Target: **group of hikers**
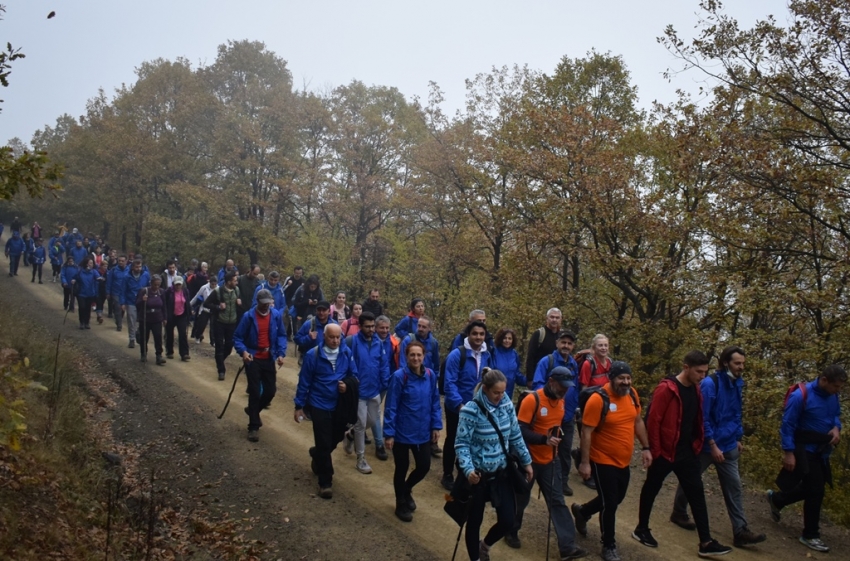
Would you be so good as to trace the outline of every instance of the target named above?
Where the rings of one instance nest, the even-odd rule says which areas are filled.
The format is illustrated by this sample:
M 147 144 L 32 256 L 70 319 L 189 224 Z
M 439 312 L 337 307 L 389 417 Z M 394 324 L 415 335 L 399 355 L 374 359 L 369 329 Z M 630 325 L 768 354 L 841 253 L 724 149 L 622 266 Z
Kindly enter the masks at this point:
M 121 255 L 96 236 L 83 236 L 75 229 L 54 234 L 47 244 L 55 282 L 63 283 L 65 310 L 79 309 L 80 329 L 88 329 L 92 310 L 102 324 L 105 306 L 120 333 L 126 317 L 129 348 L 140 345 L 142 362 L 147 360 L 148 341 L 153 338 L 157 366 L 174 357 L 175 329 L 180 359 L 190 360 L 189 337 L 201 344 L 208 326 L 219 380 L 226 379 L 226 358 L 236 349 L 247 376 L 247 440 L 258 443 L 262 412 L 275 397 L 278 368 L 284 364 L 290 340 L 296 345 L 300 370 L 294 400 L 294 422 L 311 422 L 315 445 L 308 449 L 321 498 L 333 497 L 333 453 L 340 442 L 360 473 L 371 474 L 365 447 L 372 443 L 378 460 L 394 459 L 395 516 L 410 523 L 417 507 L 412 489 L 430 473 L 432 457 L 442 460 L 441 484 L 449 491 L 446 510 L 465 530 L 465 544 L 470 561 L 488 561 L 492 547 L 503 538 L 508 547 L 522 548 L 520 535 L 533 481 L 544 495 L 561 560 L 584 558 L 589 552 L 578 545 L 576 534 L 588 536 L 588 520 L 599 514 L 603 561 L 621 560 L 615 537 L 616 510 L 627 494 L 636 439 L 640 444 L 639 463 L 647 472 L 639 497 L 639 516 L 631 537 L 647 547 L 660 547 L 649 527 L 654 502 L 667 476 L 674 472 L 679 482 L 669 522 L 698 535 L 698 556 L 711 558 L 731 552 L 711 535 L 702 474 L 712 464 L 717 472 L 736 548 L 763 543 L 767 537 L 748 528 L 739 465 L 744 439 L 742 419 L 746 350 L 731 344 L 719 354 L 716 370 L 709 375 L 710 357 L 697 349 L 684 355 L 681 371 L 658 382 L 645 413 L 628 363 L 611 359 L 609 339 L 600 333 L 576 353 L 577 334 L 562 328 L 562 313 L 556 308 L 547 309 L 544 324 L 529 336 L 524 364 L 517 349 L 521 340 L 514 329 L 502 326 L 491 335 L 483 309 L 472 310 L 465 327 L 442 353 L 423 299 L 413 298 L 407 313 L 393 326 L 374 288 L 364 302 L 349 304 L 343 291 L 327 301 L 317 275 L 306 276 L 300 266 L 283 280 L 276 270 L 264 276 L 257 264 L 240 273 L 231 259 L 214 275 L 206 263 L 194 260 L 184 274 L 175 259 L 167 262 L 163 272 L 152 274 L 141 255 Z M 788 388 L 780 432 L 783 456 L 777 491 L 766 493 L 770 515 L 778 523 L 784 506 L 804 501 L 801 542 L 814 551 L 829 552 L 820 535 L 819 520 L 826 482 L 831 484 L 830 453 L 839 442 L 841 425 L 838 394 L 848 379 L 843 367 L 832 364 L 814 380 Z M 33 283 L 46 255 L 34 222 L 30 235 L 35 250 L 20 249 L 20 223 L 5 246 L 13 277 L 23 254 L 33 265 Z M 567 507 L 564 497 L 574 495 L 567 478 L 574 463 L 580 478 L 597 493 L 593 500 Z M 480 537 L 486 503 L 495 509 L 497 521 Z

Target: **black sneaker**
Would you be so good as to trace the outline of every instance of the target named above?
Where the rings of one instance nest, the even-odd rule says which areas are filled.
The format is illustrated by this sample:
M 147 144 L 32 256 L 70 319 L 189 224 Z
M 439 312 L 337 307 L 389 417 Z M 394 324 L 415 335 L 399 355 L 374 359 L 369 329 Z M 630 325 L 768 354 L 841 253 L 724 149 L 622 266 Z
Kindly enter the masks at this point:
M 566 481 L 564 479 L 562 487 L 562 491 L 563 495 L 568 496 L 573 496 L 574 493 L 572 489 Z
M 594 479 L 592 477 L 584 481 L 584 485 L 588 488 L 594 490 L 596 490 L 597 487 Z
M 578 533 L 584 537 L 587 537 L 587 519 L 583 515 L 581 511 L 581 505 L 577 503 L 573 503 L 571 506 L 571 511 L 573 515 L 575 522 L 575 526 Z
M 166 356 L 167 359 L 172 359 L 174 358 L 174 354 L 172 353 L 167 353 Z
M 417 505 L 412 496 L 411 492 L 409 490 L 406 495 L 406 503 L 407 507 L 411 512 L 416 511 L 417 507 Z
M 445 474 L 441 479 L 441 484 L 443 488 L 449 491 L 453 490 L 454 483 L 454 479 L 452 474 Z
M 582 548 L 578 547 L 574 547 L 571 551 L 563 551 L 559 552 L 560 560 L 563 561 L 569 561 L 586 557 L 588 555 L 588 551 Z
M 247 439 L 251 442 L 258 442 L 259 440 L 258 431 L 256 430 L 249 430 L 248 433 Z
M 781 509 L 775 506 L 775 504 L 773 500 L 774 492 L 773 490 L 768 490 L 766 495 L 770 510 L 770 515 L 774 522 L 779 523 L 781 519 Z
M 387 461 L 388 459 L 388 455 L 385 447 L 383 446 L 376 446 L 375 454 L 377 458 L 381 461 Z
M 516 532 L 510 532 L 504 536 L 504 540 L 507 545 L 513 549 L 517 549 L 521 548 L 521 541 Z
M 411 522 L 413 519 L 413 515 L 412 513 L 404 502 L 402 502 L 397 504 L 395 511 L 395 515 L 403 522 Z
M 654 548 L 658 547 L 658 543 L 652 535 L 649 528 L 638 528 L 633 531 L 632 536 L 635 540 L 639 541 L 643 545 Z
M 709 557 L 725 555 L 731 552 L 732 548 L 721 544 L 713 539 L 705 545 L 700 545 L 698 555 L 701 557 Z

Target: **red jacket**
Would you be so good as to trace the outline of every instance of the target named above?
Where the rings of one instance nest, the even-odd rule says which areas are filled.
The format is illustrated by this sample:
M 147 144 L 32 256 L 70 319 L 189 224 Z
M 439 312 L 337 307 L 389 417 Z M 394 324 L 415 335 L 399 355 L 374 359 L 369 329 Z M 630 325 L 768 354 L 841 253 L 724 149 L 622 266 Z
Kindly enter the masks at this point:
M 675 461 L 677 444 L 679 440 L 682 417 L 682 403 L 677 383 L 673 378 L 669 377 L 662 380 L 654 391 L 646 423 L 651 454 L 653 458 L 663 457 L 671 463 Z M 696 387 L 699 408 L 694 420 L 692 449 L 697 456 L 701 453 L 704 441 L 704 432 L 702 406 L 702 398 L 699 383 Z

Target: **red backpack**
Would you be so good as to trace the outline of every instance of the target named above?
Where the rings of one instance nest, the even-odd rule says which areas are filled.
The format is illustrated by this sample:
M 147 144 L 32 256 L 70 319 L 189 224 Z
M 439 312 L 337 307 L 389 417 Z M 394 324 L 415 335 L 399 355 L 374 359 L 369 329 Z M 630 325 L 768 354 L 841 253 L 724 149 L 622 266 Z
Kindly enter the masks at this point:
M 784 398 L 783 405 L 783 410 L 787 405 L 788 401 L 793 392 L 799 388 L 800 390 L 803 402 L 803 409 L 805 409 L 807 398 L 807 384 L 804 382 L 799 382 L 790 386 L 787 390 Z

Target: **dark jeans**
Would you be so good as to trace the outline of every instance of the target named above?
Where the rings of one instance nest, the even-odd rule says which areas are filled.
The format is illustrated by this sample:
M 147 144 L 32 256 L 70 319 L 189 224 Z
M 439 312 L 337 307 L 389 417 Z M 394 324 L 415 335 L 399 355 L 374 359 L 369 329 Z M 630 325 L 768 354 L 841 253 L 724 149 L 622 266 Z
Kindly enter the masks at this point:
M 459 420 L 459 413 L 446 410 L 445 414 L 446 418 L 446 436 L 443 447 L 443 471 L 444 475 L 452 475 L 454 470 L 456 461 L 455 442 Z
M 553 461 L 548 464 L 532 463 L 535 479 L 545 499 L 558 542 L 559 552 L 572 551 L 575 547 L 575 537 L 576 531 L 573 519 L 568 508 L 565 503 L 562 490 L 561 463 Z M 521 529 L 524 510 L 528 505 L 531 497 L 531 493 L 517 495 L 517 511 L 513 530 L 514 535 Z
M 61 273 L 61 265 L 53 264 L 54 263 L 51 264 L 52 268 L 52 273 L 54 277 L 59 277 Z
M 63 294 L 64 292 L 63 301 L 63 305 L 64 309 L 72 311 L 74 310 L 73 286 L 63 286 Z
M 187 312 L 180 316 L 175 316 L 172 321 L 166 323 L 166 354 L 174 354 L 174 329 L 177 328 L 178 338 L 178 348 L 180 357 L 189 356 L 189 350 L 187 334 L 189 318 L 189 313 Z
M 400 503 L 406 500 L 413 487 L 421 481 L 430 470 L 431 458 L 431 447 L 430 442 L 417 445 L 399 443 L 395 441 L 392 452 L 395 465 L 393 480 L 396 502 Z M 410 463 L 410 452 L 414 453 L 415 469 L 408 475 Z
M 646 478 L 640 494 L 640 502 L 638 527 L 649 528 L 649 523 L 654 501 L 663 484 L 664 480 L 671 472 L 675 474 L 686 497 L 690 506 L 701 544 L 711 540 L 708 515 L 701 474 L 701 467 L 699 458 L 694 455 L 692 457 L 671 463 L 663 457 L 655 458 L 647 472 Z
M 10 255 L 10 276 L 17 275 L 18 270 L 21 258 L 20 254 L 16 255 Z
M 95 297 L 85 297 L 79 296 L 77 297 L 79 321 L 81 325 L 88 325 L 90 322 L 92 308 L 91 307 L 95 300 Z
M 248 430 L 258 430 L 262 425 L 259 412 L 269 405 L 276 393 L 276 368 L 273 359 L 255 359 L 248 363 L 245 368 L 248 385 L 248 413 L 249 419 Z
M 197 314 L 193 327 L 191 337 L 194 339 L 203 339 L 204 333 L 210 318 L 210 313 L 201 313 Z
M 231 353 L 233 349 L 233 337 L 237 324 L 227 324 L 215 321 L 215 359 L 217 367 L 217 372 L 222 373 L 226 373 L 225 360 Z
M 144 336 L 143 343 L 141 346 L 141 356 L 146 356 L 147 352 L 147 346 L 149 339 L 149 335 L 152 334 L 153 338 L 156 356 L 159 357 L 163 354 L 162 335 L 162 322 L 154 322 L 148 323 L 143 320 L 141 327 L 144 328 Z
M 504 537 L 514 527 L 516 506 L 514 492 L 507 477 L 497 477 L 485 475 L 481 482 L 471 486 L 471 493 L 465 538 L 465 542 L 470 560 L 474 561 L 479 559 L 479 544 L 480 528 L 483 521 L 485 506 L 488 501 L 499 503 L 493 505 L 496 511 L 497 521 L 489 530 L 484 539 L 486 545 L 491 546 Z M 495 501 L 491 500 L 495 497 Z
M 809 472 L 804 477 L 799 486 L 792 491 L 788 492 L 777 491 L 773 495 L 773 502 L 775 506 L 781 509 L 786 506 L 800 501 L 804 501 L 803 509 L 804 521 L 803 537 L 807 539 L 820 538 L 819 523 L 821 508 L 825 492 L 824 461 L 821 455 L 807 452 L 809 468 Z
M 597 487 L 597 497 L 581 506 L 581 513 L 584 519 L 588 519 L 597 513 L 601 513 L 602 541 L 604 547 L 611 548 L 616 546 L 615 533 L 616 513 L 618 506 L 624 498 L 628 489 L 630 478 L 630 467 L 620 468 L 614 466 L 590 462 L 593 477 Z
M 32 266 L 33 273 L 32 277 L 33 281 L 38 275 L 38 279 L 41 283 L 42 280 L 42 276 L 43 264 L 39 264 L 33 263 Z
M 311 414 L 315 447 L 311 450 L 313 471 L 318 477 L 318 483 L 321 488 L 332 486 L 334 471 L 331 455 L 337 444 L 333 436 L 333 425 L 334 411 L 323 410 L 312 407 Z

